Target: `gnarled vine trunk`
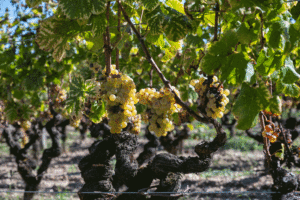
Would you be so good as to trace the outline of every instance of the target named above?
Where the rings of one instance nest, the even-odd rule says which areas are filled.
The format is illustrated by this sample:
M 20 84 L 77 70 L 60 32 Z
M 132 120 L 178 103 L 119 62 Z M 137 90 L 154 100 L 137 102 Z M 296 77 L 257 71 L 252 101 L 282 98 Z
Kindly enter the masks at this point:
M 219 123 L 213 120 L 212 121 L 218 133 L 215 139 L 211 142 L 203 142 L 195 146 L 195 151 L 198 156 L 194 157 L 186 157 L 178 156 L 168 153 L 157 154 L 145 167 L 137 167 L 143 162 L 135 160 L 132 156 L 137 147 L 137 136 L 131 134 L 127 132 L 123 132 L 120 134 L 111 134 L 106 136 L 103 140 L 95 142 L 90 149 L 90 154 L 85 157 L 80 161 L 79 166 L 85 184 L 78 193 L 81 200 L 102 199 L 146 199 L 146 194 L 140 191 L 146 191 L 150 188 L 151 184 L 154 179 L 159 179 L 160 183 L 156 187 L 155 192 L 179 192 L 181 184 L 181 174 L 202 172 L 208 169 L 213 154 L 220 147 L 224 145 L 226 141 L 226 134 Z M 177 199 L 181 195 L 161 194 L 152 194 L 150 199 Z M 127 185 L 127 192 L 138 192 L 118 195 L 112 192 L 118 191 L 121 185 Z M 114 155 L 116 155 L 116 162 L 114 174 L 112 169 L 113 165 L 109 162 Z M 83 192 L 96 192 L 94 191 L 108 192 L 113 193 L 88 194 Z

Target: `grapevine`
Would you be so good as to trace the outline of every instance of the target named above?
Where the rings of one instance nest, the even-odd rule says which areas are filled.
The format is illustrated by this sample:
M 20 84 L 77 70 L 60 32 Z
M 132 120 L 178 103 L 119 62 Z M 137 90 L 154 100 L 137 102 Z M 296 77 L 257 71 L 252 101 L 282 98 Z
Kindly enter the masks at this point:
M 130 118 L 136 116 L 137 112 L 134 104 L 138 103 L 138 99 L 136 96 L 136 92 L 135 85 L 132 79 L 128 76 L 123 74 L 115 69 L 115 65 L 112 65 L 111 69 L 111 73 L 101 84 L 101 89 L 100 91 L 101 99 L 106 102 L 106 108 L 109 121 L 108 125 L 111 127 L 111 133 L 120 133 L 122 129 L 126 127 L 128 122 L 129 122 Z M 106 69 L 101 72 L 105 75 Z
M 145 119 L 149 118 L 150 123 L 149 130 L 155 132 L 157 136 L 166 136 L 168 131 L 172 131 L 174 128 L 174 126 L 172 122 L 172 114 L 178 111 L 182 107 L 175 103 L 174 95 L 171 91 L 171 90 L 167 88 L 163 88 L 159 91 L 155 91 L 157 90 L 153 88 L 147 88 L 139 91 L 138 96 L 140 103 L 147 106 L 149 110 L 148 115 L 150 116 L 146 117 L 142 117 Z M 172 88 L 176 93 L 178 96 L 179 94 L 175 87 Z
M 229 100 L 227 97 L 230 93 L 231 92 L 227 89 L 223 90 L 223 86 L 220 82 L 219 84 L 216 76 L 210 76 L 206 77 L 202 76 L 199 80 L 193 80 L 189 83 L 196 88 L 195 89 L 199 96 L 199 110 L 204 113 L 209 117 L 211 117 L 215 119 L 218 118 L 222 118 L 225 110 L 225 106 L 228 104 Z

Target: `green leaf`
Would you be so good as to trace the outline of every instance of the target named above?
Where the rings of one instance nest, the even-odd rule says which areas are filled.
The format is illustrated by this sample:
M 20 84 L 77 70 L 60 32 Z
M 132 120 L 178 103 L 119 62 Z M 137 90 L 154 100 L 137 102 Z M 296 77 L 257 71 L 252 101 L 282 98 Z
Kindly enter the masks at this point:
M 17 99 L 22 100 L 20 99 L 24 98 L 25 92 L 22 90 L 13 90 L 12 92 L 14 97 Z
M 142 5 L 143 5 L 146 9 L 151 10 L 155 9 L 159 4 L 159 0 L 141 0 Z
M 232 31 L 227 31 L 220 40 L 214 43 L 211 47 L 209 51 L 212 54 L 217 56 L 220 55 L 226 56 L 232 52 L 233 50 L 233 49 L 238 42 L 238 38 L 236 32 Z
M 294 83 L 292 84 L 286 84 L 281 81 L 283 80 L 278 79 L 278 81 L 276 83 L 276 90 L 278 93 L 282 93 L 286 95 L 286 96 L 295 97 L 299 97 L 300 93 L 300 87 Z
M 220 68 L 226 59 L 226 57 L 224 56 L 216 55 L 210 54 L 212 53 L 207 53 L 203 58 L 201 61 L 201 67 L 202 69 L 205 73 L 211 75 L 212 73 L 213 75 L 215 70 Z
M 257 40 L 258 36 L 254 31 L 254 29 L 249 26 L 247 22 L 243 22 L 237 31 L 237 35 L 239 42 L 243 44 L 247 44 L 247 45 L 251 42 L 253 42 Z
M 52 16 L 41 22 L 40 29 L 36 41 L 40 47 L 40 48 L 44 50 L 49 51 L 53 50 L 53 51 L 52 55 L 55 60 L 59 62 L 66 56 L 66 54 L 65 50 L 70 48 L 68 43 L 68 39 L 75 37 L 80 29 L 79 25 L 76 21 L 72 21 L 65 19 L 59 19 L 55 16 Z
M 160 6 L 157 6 L 153 11 L 149 12 L 144 11 L 146 12 L 145 17 L 147 18 L 147 22 L 149 26 L 151 34 L 155 35 L 157 34 L 161 34 L 163 29 L 163 24 L 165 15 L 162 12 Z
M 26 0 L 26 4 L 30 7 L 32 8 L 37 6 L 43 2 L 48 2 L 48 0 Z
M 94 36 L 103 36 L 101 35 L 105 32 L 106 28 L 107 22 L 106 18 L 104 14 L 101 14 L 97 15 L 91 15 L 93 16 L 89 19 L 89 23 L 93 24 L 92 25 L 92 32 Z
M 266 56 L 266 52 L 262 50 L 259 55 L 259 57 L 256 65 L 255 68 L 262 76 L 268 76 L 272 74 L 273 74 L 274 71 L 280 69 L 280 68 L 282 65 L 282 59 L 283 57 L 281 53 L 279 52 L 272 53 L 269 57 Z
M 237 128 L 242 130 L 246 130 L 255 126 L 257 122 L 259 112 L 263 109 L 267 107 L 269 94 L 265 87 L 262 86 L 264 85 L 260 85 L 260 87 L 256 88 L 251 87 L 247 84 L 243 82 L 241 90 L 236 102 L 235 103 L 232 110 L 235 117 L 237 118 L 238 122 Z
M 166 19 L 163 24 L 166 36 L 171 40 L 176 41 L 177 41 L 185 37 L 187 32 L 192 30 L 192 25 L 189 20 L 186 16 L 178 13 L 177 15 L 174 15 L 170 18 L 166 18 Z
M 105 113 L 106 112 L 105 107 L 105 103 L 101 101 L 101 102 L 94 101 L 92 104 L 91 109 L 89 115 L 89 119 L 95 123 L 99 123 L 101 121 L 102 117 Z
M 279 96 L 275 96 L 270 99 L 270 103 L 267 109 L 265 110 L 272 112 L 274 114 L 281 114 L 282 110 L 282 105 L 281 100 Z
M 283 143 L 281 143 L 281 147 L 283 147 L 275 152 L 275 156 L 279 158 L 280 160 L 284 160 L 284 151 L 285 147 Z
M 290 84 L 294 83 L 299 80 L 300 80 L 300 76 L 295 70 L 293 62 L 290 58 L 291 57 L 287 57 L 285 60 L 285 65 L 281 68 L 282 76 L 283 79 L 282 80 L 283 83 Z
M 281 34 L 283 33 L 284 29 L 283 24 L 279 22 L 275 22 L 270 28 L 271 29 L 268 34 L 269 36 L 269 38 L 268 43 L 270 47 L 275 48 L 279 48 L 281 40 Z
M 235 53 L 227 57 L 226 63 L 221 67 L 222 74 L 221 77 L 222 80 L 228 80 L 228 83 L 232 84 L 241 83 L 245 80 L 246 74 L 247 73 L 251 73 L 253 74 L 253 70 L 252 68 L 252 73 L 250 68 L 248 69 L 248 67 L 247 65 L 249 61 L 249 59 L 246 54 L 240 53 Z M 250 71 L 248 72 L 247 72 L 247 69 Z
M 92 14 L 96 14 L 96 15 L 101 13 L 105 11 L 107 1 L 105 0 L 60 0 L 59 3 L 59 5 L 62 10 L 68 18 L 73 19 L 88 19 Z
M 300 13 L 300 4 L 298 1 L 297 4 L 294 6 L 292 8 L 290 12 L 291 12 L 293 19 L 295 19 L 295 20 L 299 17 Z
M 188 47 L 189 46 L 191 46 L 200 47 L 204 45 L 204 41 L 203 41 L 202 37 L 201 37 L 197 35 L 193 35 L 189 34 L 190 35 L 187 35 L 186 39 Z
M 178 0 L 166 0 L 166 5 L 167 5 L 173 9 L 183 14 L 185 14 L 184 9 L 182 2 L 181 2 Z

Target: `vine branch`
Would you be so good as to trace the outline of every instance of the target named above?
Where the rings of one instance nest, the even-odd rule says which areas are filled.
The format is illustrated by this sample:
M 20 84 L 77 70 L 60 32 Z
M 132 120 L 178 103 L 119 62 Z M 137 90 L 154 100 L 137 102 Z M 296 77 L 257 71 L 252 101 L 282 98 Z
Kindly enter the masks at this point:
M 118 29 L 117 27 L 118 32 L 118 36 L 119 40 L 121 39 L 120 30 L 120 19 L 121 15 L 120 17 L 121 11 L 120 7 L 120 3 L 118 0 L 118 14 L 117 12 L 118 18 Z M 120 49 L 116 48 L 116 69 L 119 70 L 119 50 Z
M 110 1 L 107 2 L 106 12 L 106 16 L 107 24 L 106 31 L 103 35 L 104 43 L 105 54 L 106 66 L 106 74 L 108 77 L 111 71 L 111 49 L 110 40 L 109 23 L 109 13 L 110 5 Z
M 220 4 L 216 3 L 215 14 L 215 20 L 214 33 L 214 37 L 213 41 L 218 41 L 218 27 L 219 13 L 218 14 L 219 10 L 219 5 Z
M 143 50 L 146 56 L 147 61 L 151 64 L 153 69 L 157 72 L 160 78 L 163 82 L 165 86 L 166 87 L 170 89 L 174 95 L 176 102 L 177 103 L 190 113 L 194 118 L 201 122 L 208 122 L 209 120 L 205 118 L 200 116 L 195 112 L 180 99 L 180 98 L 171 87 L 170 81 L 166 79 L 159 68 L 154 60 L 151 56 L 140 33 L 138 31 L 133 24 L 130 19 L 123 7 L 121 3 L 120 4 L 120 5 L 123 15 L 125 19 L 128 23 L 136 35 L 141 44 Z

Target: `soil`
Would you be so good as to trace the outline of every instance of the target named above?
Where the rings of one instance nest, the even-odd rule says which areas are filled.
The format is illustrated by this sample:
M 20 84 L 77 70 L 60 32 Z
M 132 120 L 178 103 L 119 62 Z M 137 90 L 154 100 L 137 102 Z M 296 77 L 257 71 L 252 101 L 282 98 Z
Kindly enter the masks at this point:
M 252 192 L 271 192 L 271 186 L 273 182 L 271 176 L 265 173 L 264 166 L 264 157 L 263 152 L 258 150 L 245 152 L 231 150 L 220 150 L 214 155 L 211 167 L 208 171 L 197 174 L 187 174 L 183 176 L 182 186 L 182 191 L 193 192 L 220 192 L 229 191 L 250 192 L 246 194 L 232 193 L 202 194 L 195 193 L 188 196 L 183 196 L 180 200 L 187 199 L 271 199 L 271 194 L 249 193 Z M 64 193 L 59 194 L 43 193 L 36 194 L 34 199 L 73 199 L 79 200 L 78 196 L 76 192 L 83 186 L 84 182 L 80 174 L 78 163 L 84 156 L 88 154 L 88 149 L 95 139 L 87 137 L 82 143 L 79 139 L 79 133 L 73 133 L 69 126 L 68 143 L 67 144 L 68 150 L 59 157 L 54 159 L 51 164 L 40 185 L 40 191 L 49 192 L 55 192 L 62 191 L 75 193 Z M 20 191 L 24 191 L 24 184 L 17 170 L 17 167 L 13 156 L 9 155 L 9 151 L 2 151 L 0 155 L 0 191 L 6 190 Z M 5 199 L 22 199 L 23 193 L 8 193 L 0 192 L 0 200 Z M 135 159 L 143 149 L 143 145 L 148 141 L 141 136 L 140 142 L 140 146 L 135 155 Z M 197 156 L 190 148 L 184 150 L 183 156 Z M 184 140 L 184 146 L 193 146 L 200 141 Z M 166 151 L 157 149 L 157 154 L 161 153 Z M 295 168 L 291 170 L 298 173 Z M 157 181 L 153 181 L 153 185 L 155 185 Z M 5 146 L 6 144 L 2 143 L 0 145 Z

